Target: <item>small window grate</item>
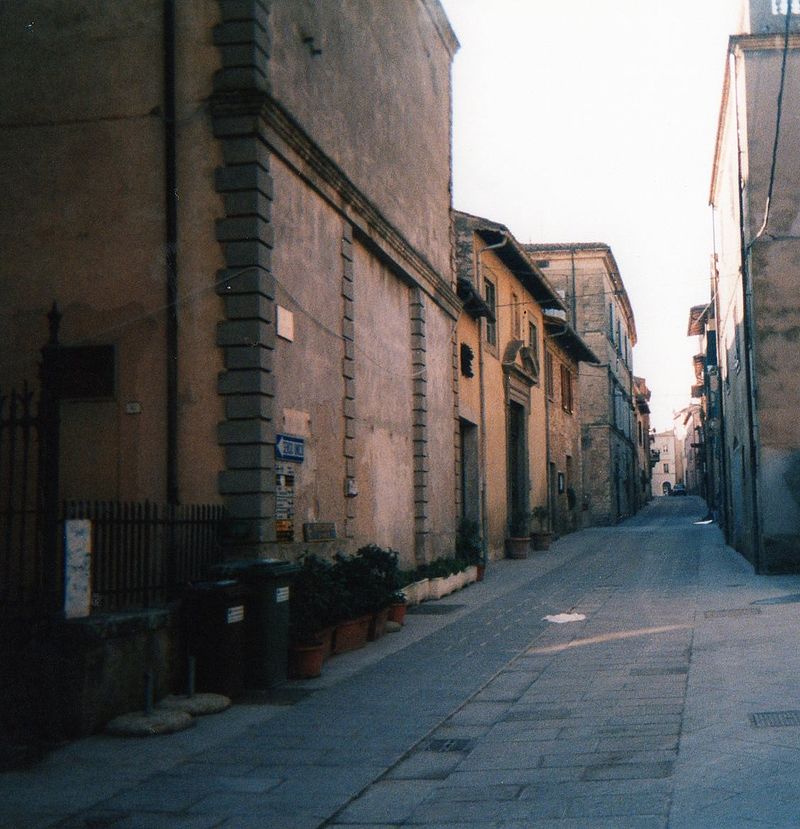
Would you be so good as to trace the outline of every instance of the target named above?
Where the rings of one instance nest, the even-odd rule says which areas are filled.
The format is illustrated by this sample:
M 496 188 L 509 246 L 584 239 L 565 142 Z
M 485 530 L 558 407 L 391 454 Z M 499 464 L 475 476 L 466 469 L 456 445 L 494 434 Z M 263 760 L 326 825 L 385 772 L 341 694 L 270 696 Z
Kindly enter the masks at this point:
M 800 711 L 796 710 L 788 710 L 786 711 L 761 712 L 750 714 L 750 719 L 753 726 L 757 728 L 800 726 Z

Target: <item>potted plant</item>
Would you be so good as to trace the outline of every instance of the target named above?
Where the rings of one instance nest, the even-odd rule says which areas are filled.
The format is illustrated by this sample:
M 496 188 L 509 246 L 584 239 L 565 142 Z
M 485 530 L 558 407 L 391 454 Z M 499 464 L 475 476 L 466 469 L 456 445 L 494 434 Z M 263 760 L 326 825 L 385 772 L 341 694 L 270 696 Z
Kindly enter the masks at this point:
M 320 675 L 325 656 L 330 653 L 332 628 L 330 624 L 334 595 L 331 564 L 312 555 L 308 555 L 304 559 L 292 585 L 289 613 L 290 617 L 289 628 L 289 673 L 294 678 L 308 678 Z
M 456 557 L 462 559 L 469 565 L 476 567 L 476 580 L 482 581 L 485 571 L 485 555 L 478 522 L 463 518 L 459 524 L 456 539 Z
M 407 610 L 407 602 L 404 593 L 398 591 L 393 596 L 388 609 L 388 620 L 403 625 L 405 622 L 405 618 Z
M 371 620 L 368 636 L 370 640 L 378 639 L 384 634 L 389 614 L 389 610 L 399 586 L 398 554 L 390 549 L 383 549 L 374 543 L 361 548 L 355 555 L 361 559 L 365 573 L 365 588 L 368 592 Z
M 539 551 L 548 550 L 552 540 L 552 532 L 549 528 L 545 529 L 546 525 L 549 527 L 550 514 L 547 507 L 540 505 L 534 508 L 531 513 L 531 519 L 537 522 L 538 529 L 532 532 L 530 540 L 531 544 L 531 549 Z
M 522 559 L 527 558 L 528 551 L 530 543 L 530 532 L 528 526 L 527 516 L 521 509 L 515 509 L 512 514 L 509 530 L 509 534 L 506 540 L 506 553 L 508 558 L 513 559 Z

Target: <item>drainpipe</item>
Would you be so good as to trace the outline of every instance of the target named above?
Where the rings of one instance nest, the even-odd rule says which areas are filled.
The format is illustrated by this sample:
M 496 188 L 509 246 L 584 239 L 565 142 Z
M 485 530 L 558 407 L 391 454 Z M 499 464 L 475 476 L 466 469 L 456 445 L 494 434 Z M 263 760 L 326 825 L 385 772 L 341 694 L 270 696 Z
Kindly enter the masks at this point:
M 166 302 L 167 306 L 166 319 L 166 486 L 167 500 L 170 505 L 178 505 L 178 463 L 177 440 L 178 427 L 177 396 L 178 374 L 177 251 L 178 222 L 177 217 L 177 199 L 175 89 L 176 64 L 175 7 L 174 0 L 163 0 L 163 96 L 165 175 L 164 182 L 165 218 Z
M 480 482 L 480 521 L 484 564 L 488 558 L 487 547 L 488 537 L 487 495 L 486 488 L 487 449 L 486 426 L 486 403 L 484 369 L 483 331 L 479 330 L 478 343 L 479 372 L 480 376 L 479 388 L 480 400 L 480 453 L 481 457 Z M 509 237 L 504 234 L 502 241 L 482 248 L 476 252 L 476 284 L 480 292 L 482 285 L 481 263 L 480 258 L 484 252 L 501 248 L 509 241 Z

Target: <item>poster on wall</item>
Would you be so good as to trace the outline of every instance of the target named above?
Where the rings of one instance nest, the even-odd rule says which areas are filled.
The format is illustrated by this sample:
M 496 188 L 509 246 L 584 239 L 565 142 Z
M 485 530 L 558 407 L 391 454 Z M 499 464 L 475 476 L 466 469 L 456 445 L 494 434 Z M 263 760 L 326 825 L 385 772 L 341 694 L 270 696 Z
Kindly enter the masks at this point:
M 275 518 L 276 542 L 294 542 L 294 508 L 295 486 L 295 472 L 297 467 L 291 463 L 278 461 L 275 465 L 276 473 Z

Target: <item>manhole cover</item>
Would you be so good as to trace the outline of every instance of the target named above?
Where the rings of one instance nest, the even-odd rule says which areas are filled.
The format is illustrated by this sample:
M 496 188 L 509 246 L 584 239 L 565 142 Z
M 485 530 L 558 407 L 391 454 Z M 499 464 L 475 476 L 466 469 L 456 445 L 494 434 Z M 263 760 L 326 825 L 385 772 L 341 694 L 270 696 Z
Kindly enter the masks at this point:
M 434 739 L 430 740 L 426 747 L 426 750 L 439 753 L 456 752 L 469 752 L 474 746 L 474 740 L 463 738 L 451 738 L 449 739 Z
M 706 611 L 704 615 L 705 619 L 726 618 L 736 618 L 759 615 L 761 612 L 760 608 L 754 607 L 747 607 L 745 608 L 740 608 Z
M 800 594 L 792 594 L 784 596 L 769 598 L 755 601 L 750 604 L 754 605 L 775 605 L 800 603 Z
M 750 714 L 751 723 L 757 728 L 774 727 L 800 726 L 800 711 L 796 710 L 789 710 L 787 711 L 761 712 Z
M 444 615 L 452 613 L 467 606 L 463 604 L 432 604 L 424 603 L 408 608 L 407 613 L 411 614 L 426 615 Z

